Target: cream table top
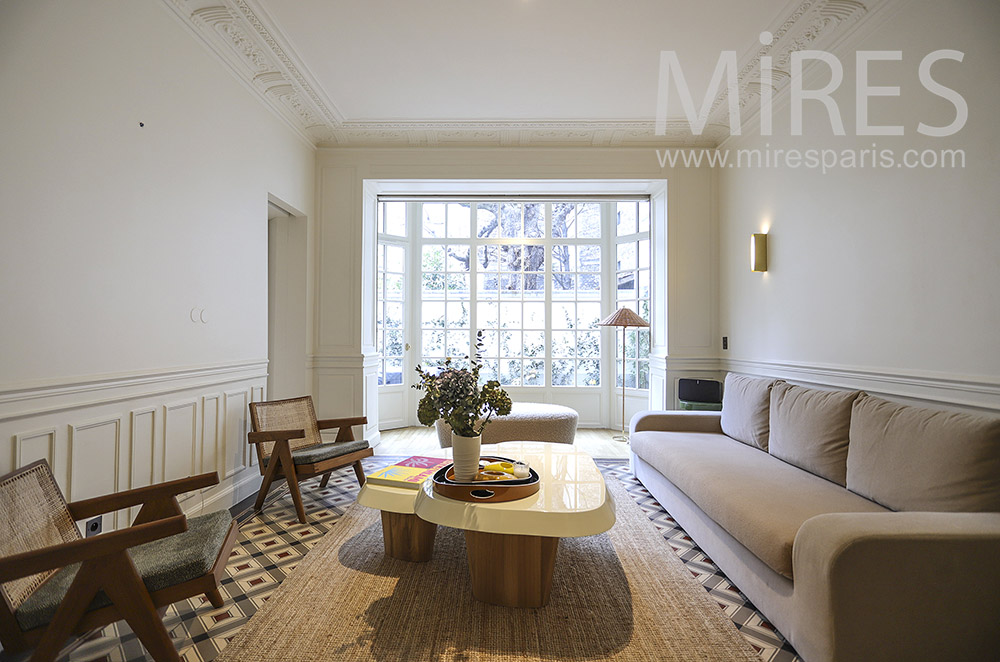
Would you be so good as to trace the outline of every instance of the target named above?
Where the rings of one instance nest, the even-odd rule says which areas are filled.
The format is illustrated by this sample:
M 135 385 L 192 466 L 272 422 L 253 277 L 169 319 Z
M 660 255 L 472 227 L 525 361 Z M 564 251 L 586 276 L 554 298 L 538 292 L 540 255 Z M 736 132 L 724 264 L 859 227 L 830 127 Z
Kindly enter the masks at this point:
M 610 529 L 615 521 L 615 506 L 606 486 L 603 476 L 591 457 L 570 445 L 544 442 L 506 442 L 482 447 L 481 455 L 494 455 L 527 461 L 540 477 L 540 489 L 536 494 L 519 500 L 496 503 L 473 503 L 451 499 L 434 493 L 432 481 L 426 480 L 417 491 L 412 512 L 425 521 L 454 528 L 492 533 L 554 537 L 578 537 L 598 534 Z
M 376 485 L 366 481 L 365 485 L 361 487 L 356 502 L 367 507 L 390 512 L 404 514 L 413 514 L 415 501 L 419 489 L 393 487 L 382 485 Z M 451 449 L 447 448 L 433 453 L 420 454 L 425 457 L 438 457 L 452 460 Z

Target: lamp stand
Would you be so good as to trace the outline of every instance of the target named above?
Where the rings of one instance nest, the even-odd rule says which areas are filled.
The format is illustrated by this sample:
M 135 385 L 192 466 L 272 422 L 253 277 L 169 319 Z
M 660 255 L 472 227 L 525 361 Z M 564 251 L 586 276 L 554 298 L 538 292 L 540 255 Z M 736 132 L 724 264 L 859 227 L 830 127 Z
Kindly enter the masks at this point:
M 622 326 L 622 365 L 623 369 L 622 376 L 622 430 L 620 435 L 614 435 L 612 440 L 626 443 L 630 440 L 626 430 L 626 422 L 625 424 L 626 410 L 625 402 L 626 394 L 625 364 L 626 342 L 626 338 L 627 326 Z

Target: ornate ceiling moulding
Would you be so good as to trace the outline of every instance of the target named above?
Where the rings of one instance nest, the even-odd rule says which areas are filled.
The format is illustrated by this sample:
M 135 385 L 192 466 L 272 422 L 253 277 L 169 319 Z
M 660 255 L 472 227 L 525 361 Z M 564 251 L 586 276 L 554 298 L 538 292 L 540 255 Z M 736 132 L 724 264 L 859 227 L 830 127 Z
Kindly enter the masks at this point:
M 161 0 L 229 69 L 250 90 L 307 142 L 319 147 L 412 145 L 429 146 L 618 146 L 716 147 L 729 136 L 727 106 L 723 93 L 714 102 L 708 123 L 701 135 L 693 135 L 686 120 L 668 121 L 666 135 L 656 135 L 654 121 L 358 121 L 345 119 L 310 75 L 264 10 L 253 0 Z M 879 5 L 887 5 L 898 0 L 802 0 L 772 33 L 775 40 L 748 56 L 738 75 L 741 113 L 744 120 L 760 109 L 760 58 L 768 54 L 773 58 L 773 85 L 776 95 L 788 87 L 790 53 L 807 48 L 833 48 Z

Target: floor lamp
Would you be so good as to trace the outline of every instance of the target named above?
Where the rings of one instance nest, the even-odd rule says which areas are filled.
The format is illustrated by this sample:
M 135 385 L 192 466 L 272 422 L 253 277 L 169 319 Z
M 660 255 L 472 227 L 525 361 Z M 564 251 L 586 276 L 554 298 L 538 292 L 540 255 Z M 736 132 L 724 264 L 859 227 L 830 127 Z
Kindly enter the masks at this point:
M 599 322 L 599 326 L 603 326 L 622 327 L 622 358 L 623 362 L 622 385 L 622 431 L 621 435 L 616 435 L 612 438 L 617 441 L 627 442 L 629 438 L 626 432 L 625 409 L 625 355 L 626 333 L 627 327 L 650 327 L 649 323 L 632 310 L 626 307 L 622 307 L 614 313 L 605 319 Z

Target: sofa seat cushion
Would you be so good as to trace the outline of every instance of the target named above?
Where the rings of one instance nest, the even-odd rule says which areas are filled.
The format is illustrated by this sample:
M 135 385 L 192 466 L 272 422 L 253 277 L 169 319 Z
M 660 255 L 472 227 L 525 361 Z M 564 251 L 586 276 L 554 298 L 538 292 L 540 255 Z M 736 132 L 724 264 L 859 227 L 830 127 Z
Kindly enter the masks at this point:
M 369 448 L 369 443 L 365 440 L 356 440 L 352 441 L 323 443 L 292 450 L 292 460 L 295 465 L 311 464 L 352 453 Z M 266 467 L 270 458 L 264 458 L 263 465 Z
M 847 462 L 847 488 L 896 511 L 1000 512 L 1000 417 L 924 408 L 894 403 L 874 396 L 863 395 L 854 402 L 850 428 L 850 449 Z
M 819 514 L 849 512 L 887 512 L 885 508 L 857 495 L 834 483 L 804 471 L 764 452 L 720 434 L 680 432 L 647 431 L 634 433 L 630 439 L 632 451 L 681 490 L 718 524 L 773 570 L 789 578 L 793 578 L 792 553 L 796 533 L 805 521 Z
M 189 528 L 184 532 L 137 546 L 128 551 L 147 589 L 151 593 L 204 576 L 211 570 L 224 543 L 233 519 L 227 509 L 187 519 Z M 50 622 L 63 598 L 68 591 L 80 566 L 78 563 L 60 569 L 27 598 L 17 609 L 16 618 L 22 631 L 42 626 Z M 111 605 L 110 599 L 101 590 L 86 610 L 91 611 Z

